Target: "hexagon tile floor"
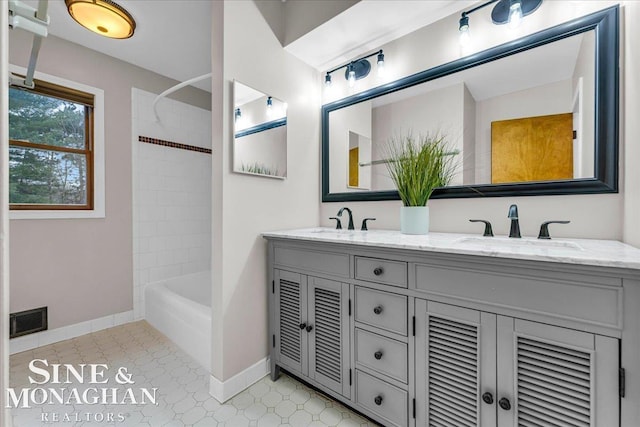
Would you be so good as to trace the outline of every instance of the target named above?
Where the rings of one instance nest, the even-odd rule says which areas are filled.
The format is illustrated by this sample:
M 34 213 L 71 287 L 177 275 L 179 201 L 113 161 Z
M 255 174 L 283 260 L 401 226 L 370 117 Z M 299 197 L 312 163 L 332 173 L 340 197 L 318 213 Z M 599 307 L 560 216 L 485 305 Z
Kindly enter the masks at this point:
M 157 388 L 156 405 L 149 402 L 145 405 L 79 404 L 61 405 L 57 402 L 12 409 L 14 427 L 55 426 L 91 427 L 98 426 L 154 427 L 262 426 L 338 426 L 343 427 L 375 425 L 338 403 L 284 375 L 274 383 L 267 376 L 236 396 L 225 404 L 221 404 L 208 394 L 209 376 L 206 371 L 159 332 L 144 321 L 138 321 L 10 356 L 10 385 L 18 395 L 22 388 L 76 388 L 79 393 L 90 387 L 129 388 L 137 392 L 142 388 Z M 53 385 L 51 381 L 44 385 L 30 385 L 29 376 L 41 382 L 45 376 L 35 376 L 28 364 L 35 359 L 46 359 L 49 364 L 48 371 L 52 373 L 52 363 L 73 364 L 77 370 L 80 363 L 108 364 L 108 373 L 124 366 L 135 383 L 122 385 L 116 382 L 114 375 L 104 375 L 110 381 L 106 384 L 82 384 L 71 375 L 72 383 Z M 66 379 L 66 371 L 62 367 L 60 377 Z

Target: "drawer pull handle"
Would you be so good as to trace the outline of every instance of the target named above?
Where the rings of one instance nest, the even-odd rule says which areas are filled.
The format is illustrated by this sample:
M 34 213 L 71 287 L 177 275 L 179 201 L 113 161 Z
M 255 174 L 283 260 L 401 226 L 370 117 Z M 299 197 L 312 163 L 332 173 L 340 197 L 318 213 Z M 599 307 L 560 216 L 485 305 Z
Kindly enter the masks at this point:
M 509 399 L 508 399 L 504 397 L 499 400 L 499 405 L 503 410 L 507 410 L 507 411 L 511 409 L 511 405 Z
M 376 267 L 373 271 L 374 275 L 378 276 L 382 275 L 384 271 L 382 267 Z
M 307 327 L 306 325 L 306 330 L 307 332 L 311 332 L 313 328 L 313 326 L 312 325 L 308 325 Z
M 383 310 L 382 306 L 376 306 L 375 308 L 374 306 L 373 312 L 377 315 L 381 314 Z
M 305 329 L 307 325 L 305 324 L 307 323 L 301 323 L 299 326 L 299 327 L 301 330 Z
M 382 396 L 379 395 L 374 398 L 374 403 L 379 406 L 381 405 L 383 400 Z
M 491 404 L 494 402 L 492 394 L 489 392 L 485 392 L 482 396 L 482 400 L 487 404 Z
M 374 356 L 376 360 L 380 360 L 382 358 L 383 354 L 381 351 L 376 351 L 374 354 Z

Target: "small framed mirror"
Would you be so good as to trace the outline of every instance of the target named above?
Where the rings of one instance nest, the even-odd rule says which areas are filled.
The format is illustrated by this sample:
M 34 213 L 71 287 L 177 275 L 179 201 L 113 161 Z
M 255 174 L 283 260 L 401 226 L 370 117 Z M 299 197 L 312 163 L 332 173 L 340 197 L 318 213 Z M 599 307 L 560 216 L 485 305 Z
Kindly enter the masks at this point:
M 234 80 L 234 110 L 233 115 L 234 125 L 233 172 L 282 179 L 287 177 L 287 104 L 283 101 L 239 82 Z

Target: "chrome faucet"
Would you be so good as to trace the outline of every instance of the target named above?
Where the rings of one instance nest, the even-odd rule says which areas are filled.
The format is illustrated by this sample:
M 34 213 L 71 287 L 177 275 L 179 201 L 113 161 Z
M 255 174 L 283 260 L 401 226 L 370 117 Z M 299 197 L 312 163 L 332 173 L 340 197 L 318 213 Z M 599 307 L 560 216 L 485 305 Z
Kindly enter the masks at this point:
M 348 230 L 355 230 L 353 219 L 352 212 L 349 208 L 345 207 L 342 207 L 337 214 L 337 217 L 341 217 L 342 213 L 346 210 L 347 211 L 349 215 Z
M 511 225 L 509 235 L 510 238 L 521 238 L 520 228 L 519 225 L 518 210 L 517 205 L 513 204 L 509 208 L 508 217 L 511 221 Z

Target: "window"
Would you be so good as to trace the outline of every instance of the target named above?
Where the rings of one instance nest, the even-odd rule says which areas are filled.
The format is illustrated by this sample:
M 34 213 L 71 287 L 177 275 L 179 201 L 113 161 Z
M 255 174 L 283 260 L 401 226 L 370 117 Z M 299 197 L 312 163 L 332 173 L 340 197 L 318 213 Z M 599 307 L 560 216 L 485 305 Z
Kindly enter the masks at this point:
M 93 176 L 93 119 L 94 95 L 43 81 L 35 80 L 35 89 L 9 88 L 9 178 L 10 189 L 9 194 L 10 208 L 21 210 L 43 209 L 48 210 L 92 210 L 94 205 Z

